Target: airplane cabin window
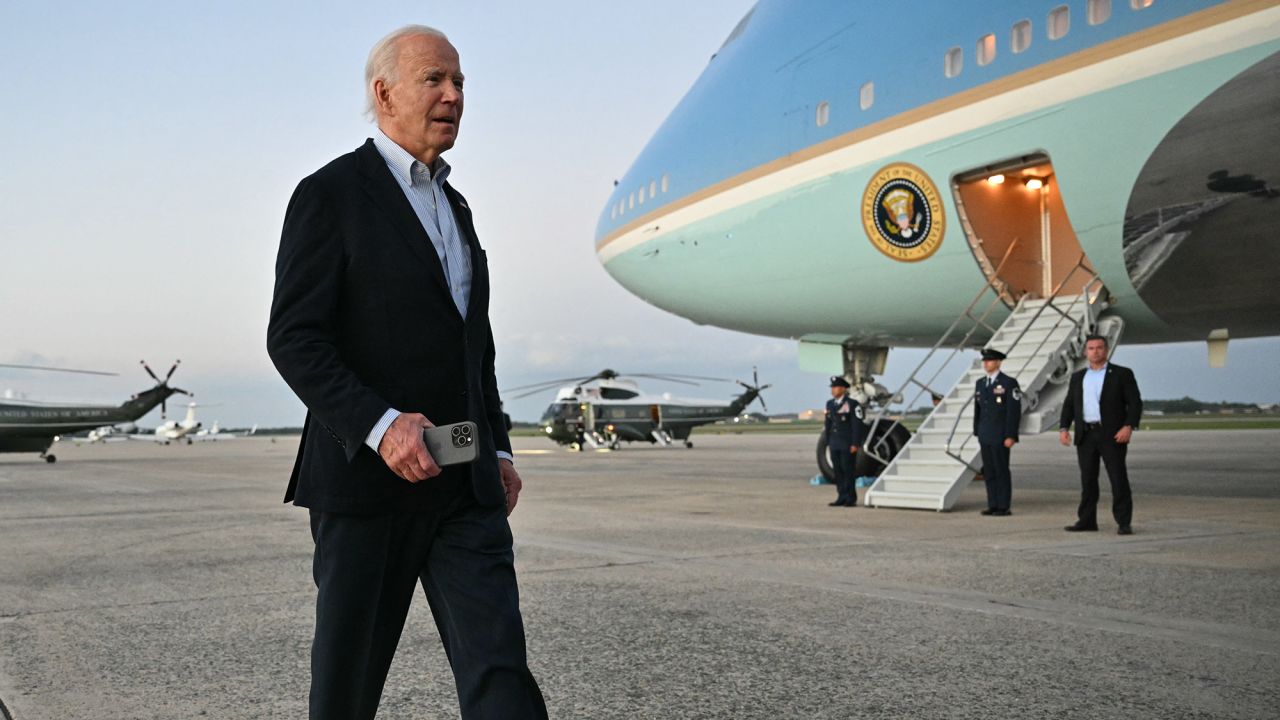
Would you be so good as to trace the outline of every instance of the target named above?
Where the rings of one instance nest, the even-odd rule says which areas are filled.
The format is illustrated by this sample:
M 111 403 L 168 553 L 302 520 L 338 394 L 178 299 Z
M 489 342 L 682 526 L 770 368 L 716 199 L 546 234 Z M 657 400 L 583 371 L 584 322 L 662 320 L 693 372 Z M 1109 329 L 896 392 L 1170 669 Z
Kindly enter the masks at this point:
M 628 208 L 635 208 L 635 197 L 634 192 L 629 195 L 628 204 Z
M 655 197 L 656 193 L 656 181 L 651 181 L 649 185 L 648 195 L 651 199 Z
M 1135 10 L 1141 10 L 1150 7 L 1154 4 L 1154 0 L 1131 0 L 1131 7 Z
M 638 204 L 643 205 L 646 198 L 646 194 L 643 185 L 638 192 Z
M 976 52 L 978 65 L 983 67 L 993 61 L 996 55 L 996 39 L 994 34 L 987 34 L 979 39 Z
M 1087 20 L 1090 25 L 1098 25 L 1107 21 L 1111 14 L 1111 0 L 1088 0 L 1087 5 Z
M 661 179 L 661 190 L 664 194 L 668 191 L 669 183 L 669 176 L 666 174 L 664 174 Z
M 829 120 L 829 102 L 823 101 L 817 105 L 816 114 L 816 124 L 820 127 L 825 126 Z
M 963 67 L 963 53 L 961 48 L 957 47 L 953 47 L 946 53 L 944 69 L 946 77 L 951 78 L 958 76 L 961 72 Z
M 1029 48 L 1032 40 L 1032 26 L 1030 20 L 1022 20 L 1013 25 L 1011 36 L 1011 44 L 1012 52 L 1016 54 L 1023 52 Z
M 616 203 L 611 209 L 611 213 L 610 215 L 611 219 L 616 219 L 617 215 L 617 208 Z
M 1048 16 L 1047 27 L 1048 38 L 1051 40 L 1056 40 L 1065 36 L 1069 31 L 1070 24 L 1069 7 L 1064 4 L 1052 10 Z
M 860 107 L 863 111 L 869 109 L 874 103 L 874 82 L 867 82 L 862 85 L 859 93 Z

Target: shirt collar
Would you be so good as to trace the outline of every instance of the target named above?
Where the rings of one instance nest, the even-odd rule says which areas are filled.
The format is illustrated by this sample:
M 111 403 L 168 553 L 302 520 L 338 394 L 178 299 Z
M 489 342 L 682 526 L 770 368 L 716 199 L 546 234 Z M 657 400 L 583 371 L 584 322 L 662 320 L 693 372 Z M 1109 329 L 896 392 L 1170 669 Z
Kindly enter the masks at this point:
M 1103 373 L 1108 369 L 1109 363 L 1105 363 L 1102 367 L 1096 370 L 1091 367 L 1087 368 L 1090 373 Z
M 373 137 L 375 146 L 391 170 L 406 183 L 412 186 L 415 182 L 415 173 L 419 183 L 427 181 L 428 176 L 438 184 L 442 185 L 449 175 L 451 167 L 439 156 L 434 163 L 434 173 L 427 173 L 427 166 L 390 138 L 380 128 L 376 128 Z
M 1000 372 L 998 369 L 995 373 L 989 373 L 987 376 L 989 380 L 993 382 L 997 379 L 1000 374 Z

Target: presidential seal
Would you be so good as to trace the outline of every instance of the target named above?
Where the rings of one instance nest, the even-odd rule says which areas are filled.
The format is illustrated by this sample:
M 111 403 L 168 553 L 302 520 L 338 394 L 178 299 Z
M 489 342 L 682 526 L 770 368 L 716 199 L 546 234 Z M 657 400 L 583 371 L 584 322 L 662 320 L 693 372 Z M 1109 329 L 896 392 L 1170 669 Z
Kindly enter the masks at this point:
M 894 163 L 881 169 L 874 174 L 863 195 L 861 209 L 862 222 L 868 237 L 874 246 L 883 253 L 899 261 L 912 262 L 923 260 L 932 255 L 940 245 L 945 231 L 945 218 L 942 200 L 935 185 L 922 169 L 906 163 Z

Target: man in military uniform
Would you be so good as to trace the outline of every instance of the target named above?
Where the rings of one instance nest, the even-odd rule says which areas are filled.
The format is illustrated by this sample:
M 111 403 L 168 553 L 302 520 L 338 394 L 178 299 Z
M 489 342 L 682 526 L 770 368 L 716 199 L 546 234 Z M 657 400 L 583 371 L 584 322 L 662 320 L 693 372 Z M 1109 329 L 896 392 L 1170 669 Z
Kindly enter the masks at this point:
M 828 505 L 854 507 L 857 503 L 854 469 L 854 460 L 865 435 L 865 412 L 861 405 L 847 393 L 851 384 L 843 377 L 834 375 L 831 379 L 832 399 L 827 402 L 824 423 L 827 442 L 838 493 L 837 499 Z
M 984 349 L 981 354 L 986 375 L 977 381 L 975 392 L 974 433 L 979 441 L 983 462 L 988 501 L 988 506 L 981 514 L 989 516 L 1010 516 L 1011 495 L 1010 450 L 1018 441 L 1018 433 L 1021 416 L 1021 391 L 1017 380 L 999 371 L 1006 354 L 993 349 Z

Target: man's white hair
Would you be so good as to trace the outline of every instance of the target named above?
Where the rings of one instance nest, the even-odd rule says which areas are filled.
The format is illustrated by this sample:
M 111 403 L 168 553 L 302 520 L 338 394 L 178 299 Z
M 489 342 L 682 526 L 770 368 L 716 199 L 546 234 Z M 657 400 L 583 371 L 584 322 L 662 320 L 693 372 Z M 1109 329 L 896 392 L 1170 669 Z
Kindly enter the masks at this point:
M 365 68 L 366 106 L 365 114 L 371 121 L 376 121 L 377 117 L 374 84 L 376 80 L 381 79 L 389 86 L 394 85 L 398 79 L 397 74 L 398 44 L 401 39 L 414 36 L 433 36 L 448 41 L 447 36 L 439 30 L 425 25 L 407 25 L 390 33 L 377 42 L 370 51 Z

